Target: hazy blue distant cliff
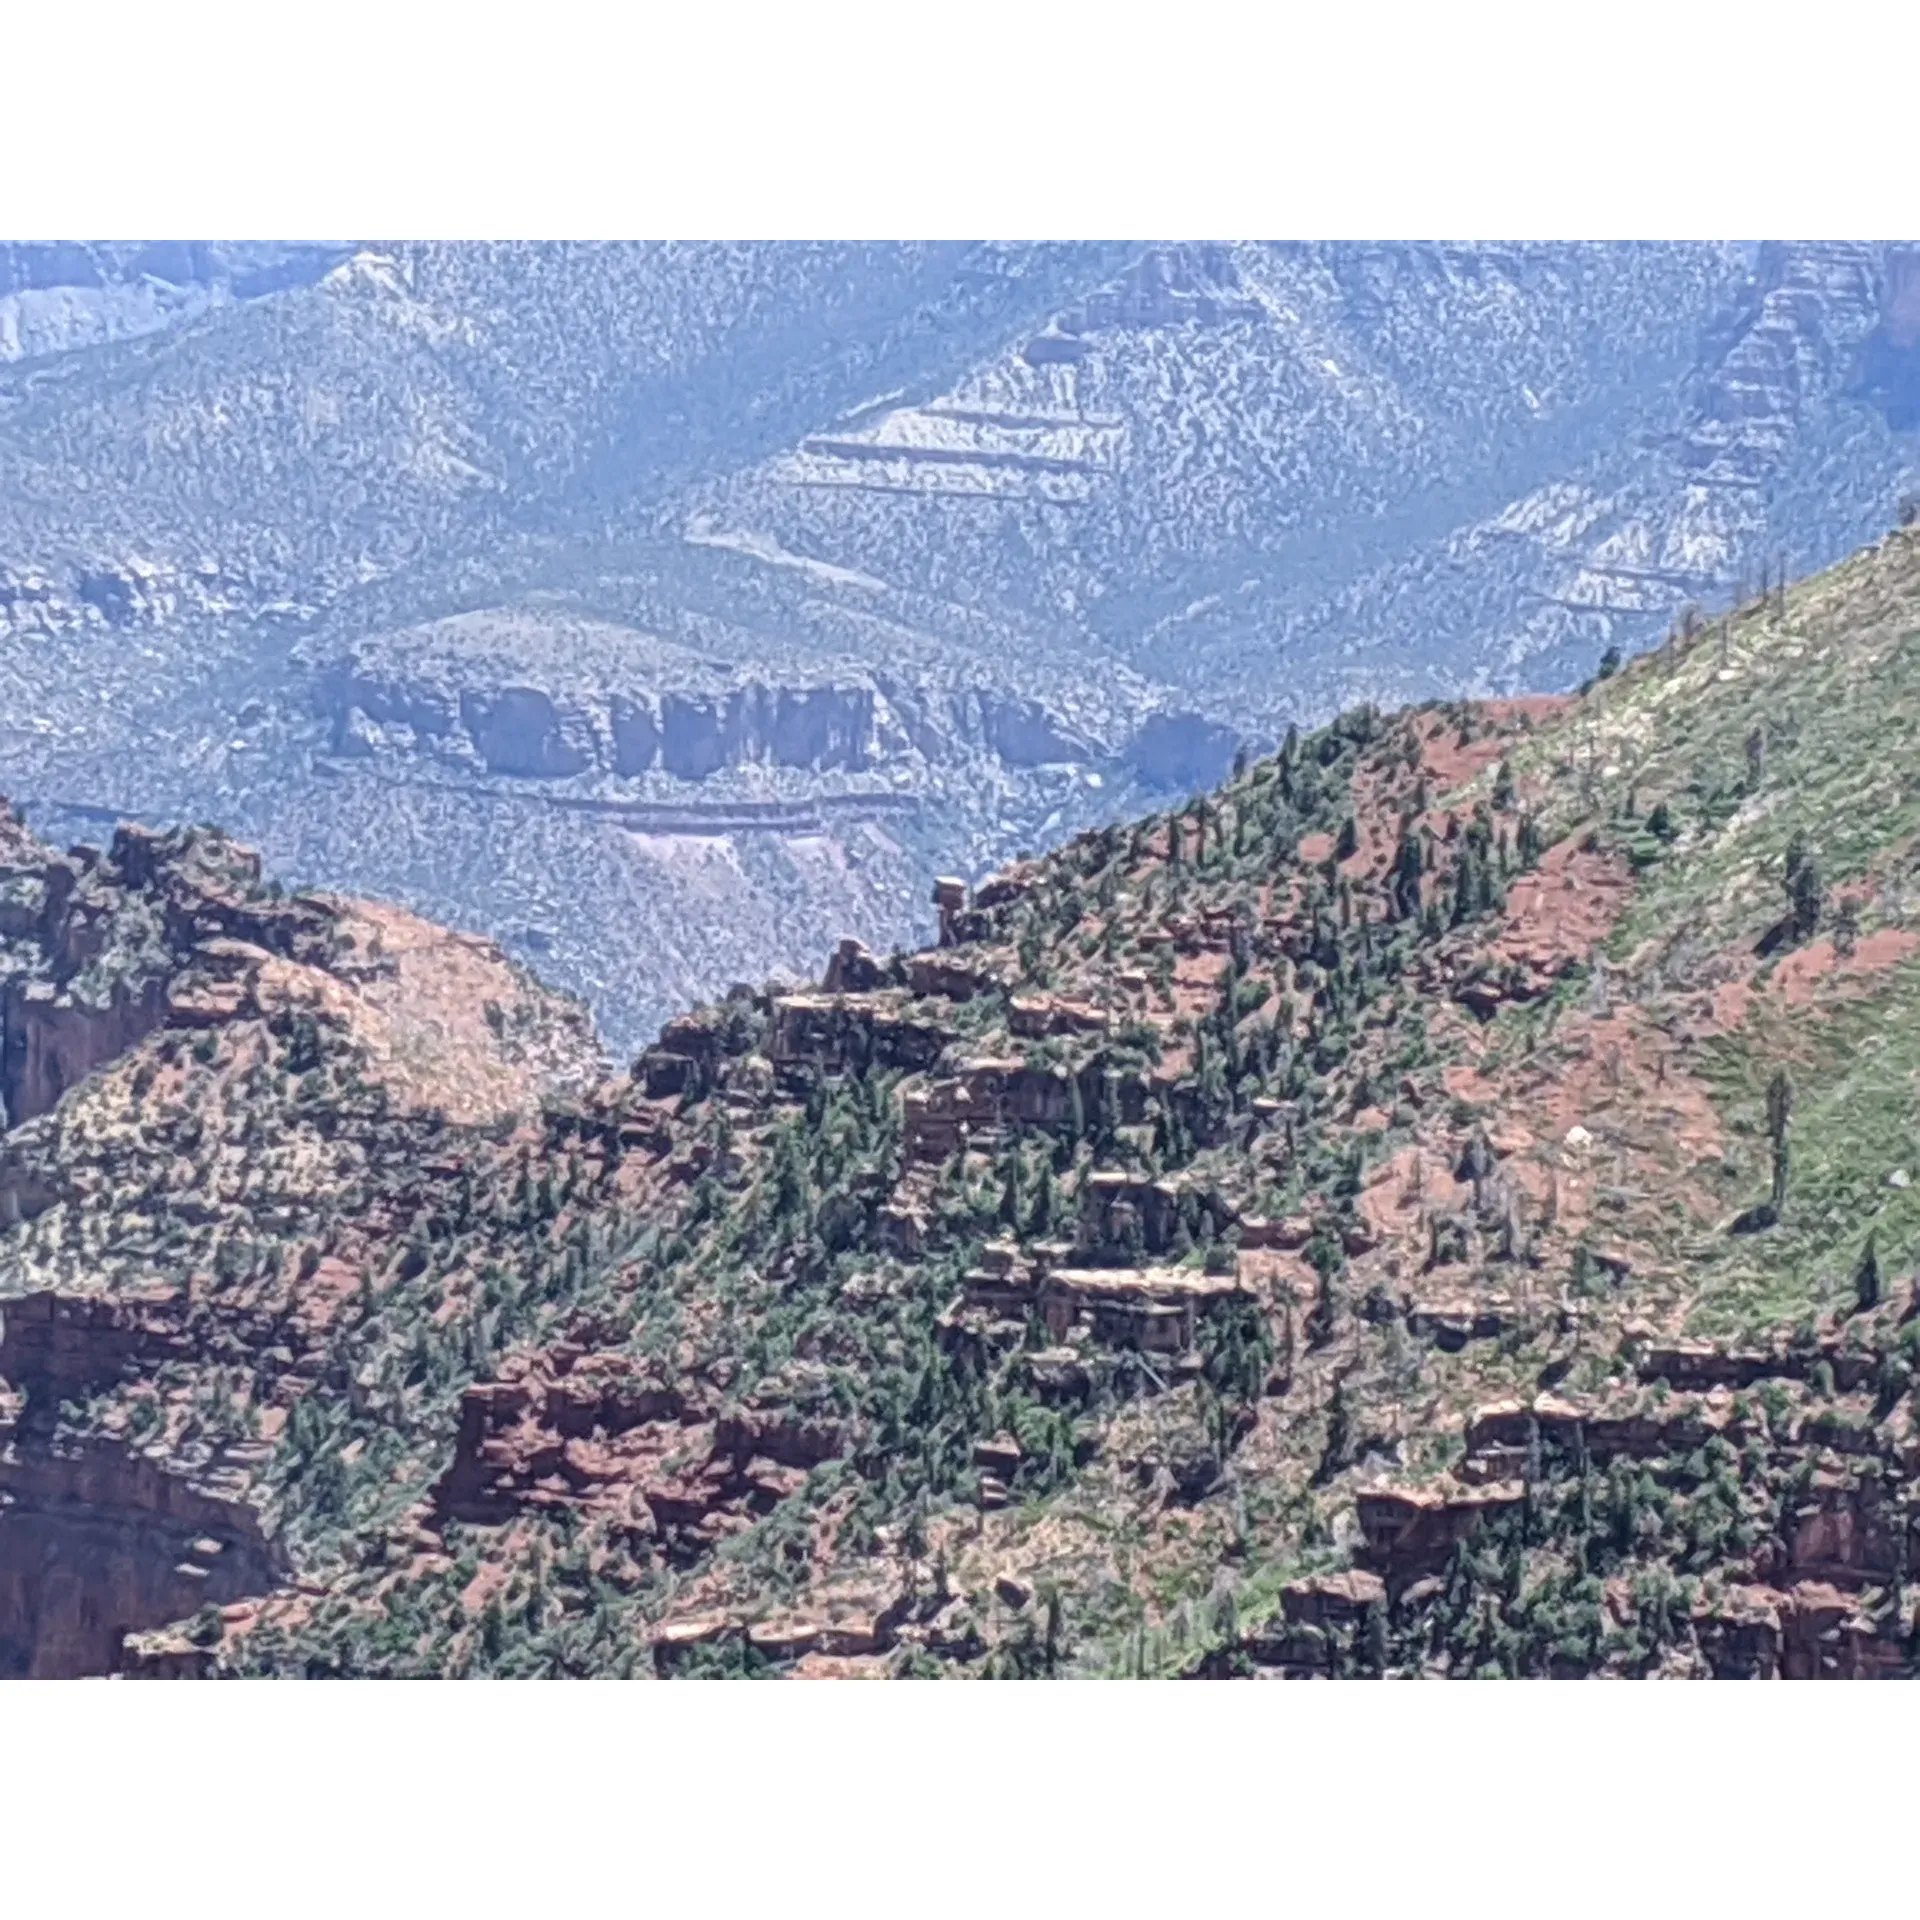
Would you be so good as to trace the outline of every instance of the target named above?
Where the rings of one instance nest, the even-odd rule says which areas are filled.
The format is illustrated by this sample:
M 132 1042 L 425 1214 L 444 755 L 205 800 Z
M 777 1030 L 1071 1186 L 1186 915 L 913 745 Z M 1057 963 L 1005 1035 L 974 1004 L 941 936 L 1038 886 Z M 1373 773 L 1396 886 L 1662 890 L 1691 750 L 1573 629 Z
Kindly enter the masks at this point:
M 1920 255 L 1872 245 L 217 245 L 0 245 L 0 783 L 54 828 L 92 813 L 218 818 L 294 879 L 389 895 L 502 937 L 592 1000 L 608 1033 L 629 1044 L 683 999 L 778 965 L 814 966 L 840 931 L 886 946 L 922 931 L 934 872 L 975 870 L 1159 789 L 1213 779 L 1237 745 L 1349 701 L 1568 684 L 1606 648 L 1654 639 L 1689 600 L 1711 606 L 1782 555 L 1805 569 L 1882 532 L 1920 476 Z

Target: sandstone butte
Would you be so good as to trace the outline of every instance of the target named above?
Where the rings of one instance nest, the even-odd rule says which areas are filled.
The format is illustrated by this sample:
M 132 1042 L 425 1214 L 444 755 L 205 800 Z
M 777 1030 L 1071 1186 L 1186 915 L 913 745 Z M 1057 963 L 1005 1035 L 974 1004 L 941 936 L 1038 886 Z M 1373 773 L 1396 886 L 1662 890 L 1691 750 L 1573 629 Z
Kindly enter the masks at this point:
M 1920 953 L 1911 892 L 1920 848 L 1920 532 L 1906 531 L 1822 575 L 1686 631 L 1572 697 L 1350 712 L 1175 811 L 1097 831 L 994 877 L 940 882 L 937 947 L 882 957 L 849 940 L 806 990 L 741 988 L 671 1022 L 628 1071 L 609 1071 L 585 1015 L 498 951 L 385 906 L 280 891 L 216 831 L 116 831 L 107 849 L 56 851 L 0 815 L 0 1672 L 16 1675 L 1559 1675 L 1861 1677 L 1914 1674 L 1920 1226 Z

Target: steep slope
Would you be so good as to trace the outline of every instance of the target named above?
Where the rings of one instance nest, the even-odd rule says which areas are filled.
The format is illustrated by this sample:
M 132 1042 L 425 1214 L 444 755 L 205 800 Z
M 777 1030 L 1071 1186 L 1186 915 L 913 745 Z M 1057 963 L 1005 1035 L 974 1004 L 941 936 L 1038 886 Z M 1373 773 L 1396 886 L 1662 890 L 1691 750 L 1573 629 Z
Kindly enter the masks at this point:
M 493 1142 L 544 1089 L 590 1079 L 599 1061 L 585 1017 L 528 981 L 485 943 L 430 928 L 398 910 L 264 888 L 257 861 L 213 834 L 120 831 L 108 852 L 53 853 L 0 810 L 0 1085 L 11 1127 L 0 1155 L 0 1209 L 8 1239 L 0 1334 L 9 1392 L 0 1425 L 0 1674 L 58 1676 L 117 1668 L 125 1634 L 287 1578 L 285 1543 L 265 1533 L 249 1491 L 289 1406 L 318 1378 L 312 1355 L 343 1302 L 352 1264 L 388 1238 L 434 1158 L 456 1141 Z
M 227 303 L 160 332 L 37 360 L 0 375 L 0 539 L 10 629 L 53 636 L 315 612 L 411 575 L 402 597 L 459 596 L 463 569 L 511 544 L 563 531 L 600 532 L 611 512 L 646 508 L 721 465 L 777 449 L 783 437 L 864 398 L 873 377 L 941 378 L 1008 329 L 1032 323 L 1113 250 L 1028 249 L 1002 262 L 994 249 L 958 246 L 462 246 L 427 243 L 366 248 L 273 297 Z
M 1873 245 L 1244 245 L 1224 246 L 369 248 L 274 297 L 215 305 L 178 326 L 0 373 L 0 782 L 65 833 L 98 819 L 221 820 L 286 878 L 380 894 L 517 944 L 631 1046 L 686 1003 L 777 967 L 817 971 L 842 930 L 884 947 L 926 938 L 926 886 L 1220 780 L 1239 741 L 1257 749 L 1348 704 L 1564 688 L 1606 647 L 1650 644 L 1690 602 L 1715 609 L 1764 570 L 1824 563 L 1879 531 L 1918 480 L 1908 403 L 1911 251 Z
M 141 962 L 176 1012 L 8 1135 L 0 1371 L 14 1388 L 0 1570 L 15 1669 L 310 1673 L 1912 1674 L 1920 1657 L 1914 1593 L 1920 1201 L 1906 1151 L 1920 1117 L 1920 937 L 1910 924 L 1920 805 L 1905 753 L 1920 700 L 1920 529 L 1607 671 L 1581 696 L 1352 711 L 1196 800 L 937 895 L 939 946 L 883 959 L 846 941 L 817 988 L 739 992 L 669 1025 L 629 1074 L 583 1088 L 569 1044 L 541 1105 L 395 1098 L 396 1053 L 319 1007 L 353 971 L 309 932 L 238 937 L 314 981 L 311 1019 L 275 1022 L 268 960 L 227 1000 L 228 931 L 174 963 Z M 90 945 L 46 920 L 54 855 L 15 843 L 22 1005 Z M 50 1526 L 77 1542 L 62 1590 L 33 1585 Z

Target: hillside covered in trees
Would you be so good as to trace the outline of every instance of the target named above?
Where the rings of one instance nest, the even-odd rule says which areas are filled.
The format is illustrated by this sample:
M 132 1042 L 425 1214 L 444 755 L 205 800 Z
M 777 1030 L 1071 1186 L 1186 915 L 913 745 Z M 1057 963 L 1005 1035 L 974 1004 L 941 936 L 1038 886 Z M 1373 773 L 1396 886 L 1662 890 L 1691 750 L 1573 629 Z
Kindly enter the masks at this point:
M 581 1015 L 488 945 L 330 896 L 278 899 L 218 836 L 121 833 L 107 852 L 58 854 L 9 823 L 0 886 L 8 1122 L 0 1166 L 0 1667 L 13 1672 L 358 1675 L 1888 1675 L 1914 1672 L 1920 1229 L 1920 530 L 1598 671 L 1581 695 L 1350 712 L 1176 810 L 1092 833 L 978 882 L 942 881 L 938 947 L 884 958 L 849 940 L 806 991 L 745 987 L 669 1025 L 625 1074 L 598 1077 Z

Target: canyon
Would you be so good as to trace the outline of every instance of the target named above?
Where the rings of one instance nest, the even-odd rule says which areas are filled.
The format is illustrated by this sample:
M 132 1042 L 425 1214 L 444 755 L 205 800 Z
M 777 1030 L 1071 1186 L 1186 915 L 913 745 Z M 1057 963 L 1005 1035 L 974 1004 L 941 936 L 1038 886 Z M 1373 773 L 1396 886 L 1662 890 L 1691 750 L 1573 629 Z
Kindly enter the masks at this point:
M 255 845 L 280 879 L 380 897 L 500 940 L 591 1003 L 612 1047 L 631 1053 L 674 1013 L 737 982 L 818 972 L 844 932 L 884 952 L 928 937 L 927 888 L 1219 782 L 1233 761 L 1351 704 L 1561 690 L 1768 578 L 1826 563 L 1885 530 L 1920 483 L 1905 392 L 1911 250 L 1870 244 L 461 247 L 343 242 L 331 248 L 12 248 L 1 280 L 18 313 L 0 387 L 0 784 L 56 837 L 214 819 Z
M 0 967 L 10 1012 L 0 1254 L 0 1660 L 12 1675 L 388 1675 L 1878 1678 L 1914 1672 L 1920 1511 L 1920 1202 L 1903 1143 L 1914 1138 L 1914 863 L 1920 800 L 1902 749 L 1920 708 L 1920 528 L 1684 629 L 1573 694 L 1350 707 L 1196 794 L 926 892 L 933 941 L 895 952 L 843 935 L 813 981 L 743 982 L 668 1021 L 628 1070 L 608 1069 L 586 1012 L 496 945 L 386 904 L 285 888 L 220 832 L 121 827 L 104 849 L 62 851 L 0 816 Z M 425 713 L 430 752 L 477 752 L 457 705 Z

